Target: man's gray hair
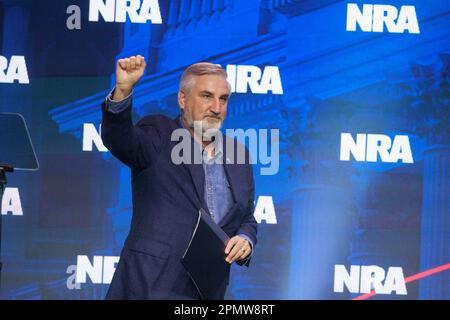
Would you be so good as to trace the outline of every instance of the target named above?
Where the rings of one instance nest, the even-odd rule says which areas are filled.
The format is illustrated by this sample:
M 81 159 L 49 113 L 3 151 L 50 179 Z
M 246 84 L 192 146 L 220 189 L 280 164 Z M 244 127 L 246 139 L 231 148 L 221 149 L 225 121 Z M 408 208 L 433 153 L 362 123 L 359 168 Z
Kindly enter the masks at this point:
M 208 75 L 217 75 L 222 77 L 225 79 L 227 78 L 227 74 L 225 70 L 219 65 L 207 62 L 201 62 L 190 65 L 184 72 L 181 77 L 179 85 L 179 90 L 185 93 L 189 92 L 192 86 L 193 82 L 193 77 L 197 76 Z M 229 83 L 228 86 L 231 90 Z

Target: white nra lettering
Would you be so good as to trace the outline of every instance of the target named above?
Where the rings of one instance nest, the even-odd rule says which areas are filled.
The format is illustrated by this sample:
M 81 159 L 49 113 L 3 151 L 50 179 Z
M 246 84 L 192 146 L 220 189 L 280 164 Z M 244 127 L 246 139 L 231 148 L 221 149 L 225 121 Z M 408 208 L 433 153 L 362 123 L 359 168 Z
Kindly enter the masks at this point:
M 86 283 L 88 275 L 93 284 L 110 284 L 112 280 L 115 271 L 116 265 L 119 261 L 120 257 L 116 256 L 93 256 L 93 263 L 91 263 L 87 255 L 78 255 L 77 258 L 76 278 L 75 283 Z
M 273 200 L 271 196 L 259 196 L 255 207 L 254 216 L 257 223 L 261 223 L 263 220 L 268 224 L 277 224 L 277 219 L 275 210 Z
M 277 66 L 265 66 L 264 70 L 261 70 L 258 66 L 244 65 L 227 65 L 226 69 L 227 73 L 227 78 L 231 85 L 232 92 L 243 93 L 247 93 L 249 88 L 253 94 L 266 94 L 270 91 L 274 94 L 283 94 L 283 89 L 279 69 Z
M 2 199 L 1 200 L 1 214 L 3 215 L 7 215 L 8 213 L 12 213 L 12 215 L 21 216 L 23 216 L 23 211 L 20 198 L 19 189 L 17 188 L 5 188 Z
M 370 293 L 372 289 L 378 294 L 390 294 L 393 292 L 398 295 L 407 295 L 407 292 L 402 267 L 388 267 L 387 275 L 384 269 L 376 265 L 364 266 L 352 265 L 349 273 L 344 265 L 335 265 L 334 278 L 334 292 L 344 292 L 344 285 L 350 293 Z
M 105 22 L 118 22 L 125 23 L 127 15 L 131 23 L 146 23 L 150 20 L 152 24 L 161 24 L 162 22 L 159 4 L 160 3 L 156 0 L 90 0 L 89 13 L 89 21 L 98 22 L 101 15 Z
M 11 56 L 9 63 L 6 57 L 0 55 L 0 83 L 13 83 L 16 81 L 21 84 L 29 84 L 29 78 L 26 64 L 24 56 Z
M 101 138 L 101 125 L 99 126 L 99 130 L 97 131 L 96 127 L 91 123 L 84 123 L 83 128 L 83 141 L 82 150 L 85 151 L 93 151 L 93 147 L 94 143 L 100 153 L 101 152 L 107 152 L 108 150 L 104 145 Z
M 409 139 L 408 135 L 396 135 L 392 142 L 390 137 L 386 135 L 376 134 L 356 134 L 356 142 L 350 133 L 341 133 L 340 160 L 343 161 L 350 161 L 350 154 L 352 154 L 355 160 L 361 162 L 377 162 L 379 155 L 381 162 L 394 163 L 401 161 L 404 163 L 414 163 L 411 150 Z
M 384 25 L 389 33 L 403 33 L 406 31 L 411 34 L 420 34 L 419 26 L 415 9 L 415 7 L 407 5 L 401 6 L 400 11 L 395 7 L 391 5 L 381 5 L 363 4 L 361 11 L 357 4 L 349 3 L 347 6 L 347 18 L 346 31 L 356 31 L 358 25 L 362 32 L 384 32 Z

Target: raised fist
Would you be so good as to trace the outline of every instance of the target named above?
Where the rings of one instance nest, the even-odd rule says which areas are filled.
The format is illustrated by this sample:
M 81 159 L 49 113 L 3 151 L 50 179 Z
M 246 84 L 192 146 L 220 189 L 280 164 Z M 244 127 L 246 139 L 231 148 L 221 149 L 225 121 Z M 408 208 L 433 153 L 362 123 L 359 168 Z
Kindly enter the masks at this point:
M 121 100 L 129 95 L 133 89 L 135 85 L 143 75 L 146 67 L 146 62 L 144 56 L 138 55 L 118 60 L 116 68 L 116 83 L 115 90 L 113 96 L 113 100 Z

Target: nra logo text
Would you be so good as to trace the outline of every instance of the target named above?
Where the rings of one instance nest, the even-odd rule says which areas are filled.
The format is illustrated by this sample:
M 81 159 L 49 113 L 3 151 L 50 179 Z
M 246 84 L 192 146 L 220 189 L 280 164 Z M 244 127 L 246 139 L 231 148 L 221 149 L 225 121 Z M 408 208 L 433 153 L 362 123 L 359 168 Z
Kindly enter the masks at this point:
M 395 7 L 391 5 L 363 4 L 361 11 L 357 4 L 349 3 L 347 6 L 347 18 L 346 31 L 357 31 L 357 24 L 362 32 L 382 32 L 386 29 L 388 33 L 402 33 L 407 32 L 411 34 L 419 34 L 420 32 L 419 26 L 414 6 L 407 5 L 401 6 L 399 10 Z

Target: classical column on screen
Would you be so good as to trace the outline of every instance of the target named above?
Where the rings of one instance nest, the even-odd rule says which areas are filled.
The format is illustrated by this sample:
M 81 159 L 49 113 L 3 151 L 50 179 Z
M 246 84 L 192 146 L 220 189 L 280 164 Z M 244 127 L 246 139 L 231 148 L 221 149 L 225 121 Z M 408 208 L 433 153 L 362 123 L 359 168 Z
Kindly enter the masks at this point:
M 410 106 L 412 111 L 420 117 L 416 130 L 426 139 L 427 147 L 424 151 L 423 196 L 421 220 L 421 250 L 420 269 L 424 271 L 450 262 L 450 167 L 449 103 L 450 55 L 442 53 L 439 57 L 439 63 L 427 66 L 415 64 L 411 69 L 415 79 L 411 84 L 411 92 L 414 98 L 413 102 Z M 450 273 L 446 271 L 420 280 L 419 299 L 450 299 Z
M 333 284 L 325 275 L 333 275 L 335 263 L 345 262 L 348 255 L 351 232 L 351 206 L 350 198 L 346 191 L 352 169 L 346 164 L 341 164 L 335 156 L 336 144 L 339 140 L 331 137 L 337 137 L 340 130 L 339 125 L 342 121 L 337 108 L 331 104 L 315 99 L 311 100 L 288 110 L 286 116 L 292 124 L 285 136 L 288 140 L 286 148 L 290 155 L 291 165 L 289 169 L 294 190 L 291 194 L 292 200 L 291 235 L 291 256 L 288 298 L 293 299 L 322 299 L 333 298 Z

